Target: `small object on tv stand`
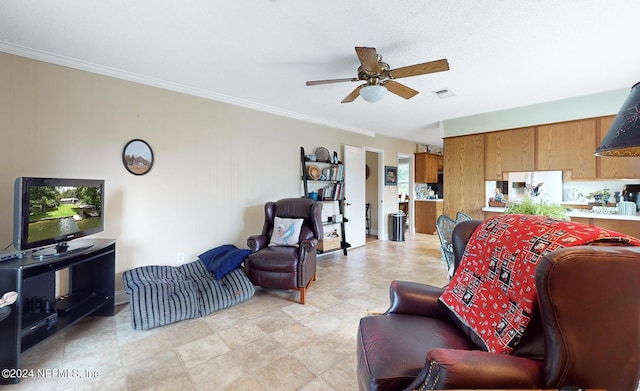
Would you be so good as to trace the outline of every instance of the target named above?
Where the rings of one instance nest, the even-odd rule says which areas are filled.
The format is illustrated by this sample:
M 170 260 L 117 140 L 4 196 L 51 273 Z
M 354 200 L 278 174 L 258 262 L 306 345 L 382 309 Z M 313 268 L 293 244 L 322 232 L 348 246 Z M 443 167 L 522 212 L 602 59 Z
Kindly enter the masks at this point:
M 0 262 L 5 261 L 12 260 L 17 258 L 21 258 L 23 256 L 24 252 L 20 251 L 16 251 L 0 250 Z
M 21 338 L 26 337 L 34 333 L 44 329 L 48 330 L 53 328 L 57 323 L 57 313 L 53 312 L 48 313 L 28 313 L 24 315 L 24 327 L 20 333 Z
M 33 251 L 31 257 L 35 259 L 44 259 L 61 256 L 67 255 L 78 252 L 83 251 L 92 247 L 94 245 L 90 242 L 86 241 L 79 240 L 81 241 L 71 243 L 65 242 L 58 243 L 57 245 L 36 250 Z
M 63 296 L 56 301 L 55 306 L 58 313 L 66 313 L 72 311 L 97 296 L 97 293 L 93 292 L 80 292 L 69 295 Z

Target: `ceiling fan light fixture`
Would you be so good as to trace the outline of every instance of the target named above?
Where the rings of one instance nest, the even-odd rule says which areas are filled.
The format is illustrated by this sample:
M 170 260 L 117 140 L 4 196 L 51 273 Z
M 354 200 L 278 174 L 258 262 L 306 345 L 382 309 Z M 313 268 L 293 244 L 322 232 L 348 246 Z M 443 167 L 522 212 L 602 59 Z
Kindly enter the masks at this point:
M 632 87 L 629 95 L 614 120 L 610 128 L 593 155 L 600 156 L 640 156 L 640 81 Z
M 383 98 L 387 91 L 387 90 L 384 86 L 377 84 L 373 85 L 368 85 L 360 89 L 359 93 L 362 98 L 366 101 L 370 103 L 374 103 L 379 101 Z

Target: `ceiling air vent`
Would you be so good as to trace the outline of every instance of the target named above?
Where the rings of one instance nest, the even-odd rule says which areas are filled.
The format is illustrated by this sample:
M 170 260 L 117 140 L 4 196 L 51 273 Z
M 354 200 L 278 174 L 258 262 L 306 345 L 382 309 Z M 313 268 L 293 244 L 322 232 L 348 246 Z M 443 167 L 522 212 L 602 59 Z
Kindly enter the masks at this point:
M 451 90 L 447 89 L 441 89 L 443 90 L 433 91 L 433 93 L 441 99 L 448 98 L 455 96 L 455 95 Z

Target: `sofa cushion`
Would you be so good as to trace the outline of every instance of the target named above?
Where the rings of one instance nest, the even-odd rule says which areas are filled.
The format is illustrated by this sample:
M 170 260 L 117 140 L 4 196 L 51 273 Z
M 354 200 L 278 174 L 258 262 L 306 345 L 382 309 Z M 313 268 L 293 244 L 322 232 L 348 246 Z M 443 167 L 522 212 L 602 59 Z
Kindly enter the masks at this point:
M 198 317 L 198 290 L 190 277 L 177 267 L 153 265 L 134 268 L 124 272 L 123 276 L 125 291 L 130 299 L 130 308 L 131 324 L 134 329 L 143 330 L 173 323 L 179 321 Z
M 297 262 L 299 254 L 299 248 L 284 246 L 275 246 L 273 247 L 269 247 L 257 252 L 248 255 L 247 260 L 250 264 L 250 269 L 269 271 L 279 273 L 295 273 L 297 270 Z
M 226 244 L 219 246 L 215 247 L 199 255 L 198 257 L 207 267 L 210 272 L 214 272 L 213 271 L 211 266 L 215 260 L 223 256 L 233 250 L 237 249 L 236 245 L 230 244 Z
M 198 274 L 205 278 L 208 273 L 212 273 L 219 279 L 223 278 L 228 273 L 232 270 L 240 266 L 246 257 L 251 251 L 247 249 L 238 249 L 235 245 L 229 244 L 216 247 L 200 255 L 199 258 L 206 267 L 205 274 L 200 273 Z
M 212 271 L 218 279 L 222 279 L 225 275 L 234 269 L 238 268 L 242 263 L 247 256 L 252 252 L 247 249 L 235 249 L 218 258 L 212 264 Z
M 592 226 L 540 216 L 507 214 L 488 219 L 475 230 L 467 245 L 459 267 L 450 283 L 440 299 L 484 344 L 488 351 L 511 354 L 520 341 L 531 319 L 537 299 L 537 292 L 535 284 L 535 269 L 542 256 L 559 248 L 609 241 L 632 245 L 640 245 L 640 240 L 626 235 Z
M 176 267 L 176 270 L 184 276 L 183 279 L 193 280 L 193 278 L 210 278 L 210 272 L 202 261 L 194 261 Z
M 224 308 L 237 304 L 254 296 L 255 288 L 241 268 L 235 268 L 219 279 L 209 272 L 200 260 L 192 262 L 177 267 L 162 265 L 143 266 L 128 270 L 123 273 L 123 278 L 125 290 L 130 299 L 131 324 L 134 329 L 143 330 L 205 315 Z
M 289 246 L 298 247 L 299 245 L 300 231 L 304 220 L 300 218 L 293 219 L 291 218 L 287 218 L 275 217 L 274 222 L 274 227 L 269 246 Z
M 426 353 L 433 348 L 461 349 L 466 350 L 473 349 L 472 345 L 455 326 L 447 321 L 423 316 L 400 314 L 388 314 L 364 317 L 360 321 L 357 342 L 358 368 L 359 373 L 360 389 L 379 390 L 403 389 L 411 383 L 425 365 Z
M 199 303 L 198 309 L 200 316 L 207 315 L 215 311 L 229 307 L 242 302 L 252 297 L 255 292 L 255 287 L 247 277 L 241 268 L 235 268 L 220 278 L 204 278 L 194 279 L 194 283 L 199 293 L 198 299 Z

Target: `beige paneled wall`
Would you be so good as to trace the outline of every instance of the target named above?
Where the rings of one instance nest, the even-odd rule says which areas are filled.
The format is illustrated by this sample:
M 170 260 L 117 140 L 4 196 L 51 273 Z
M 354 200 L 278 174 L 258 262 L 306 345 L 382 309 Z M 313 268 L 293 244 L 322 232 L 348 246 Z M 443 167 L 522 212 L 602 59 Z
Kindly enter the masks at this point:
M 384 149 L 386 157 L 395 157 L 399 153 L 413 153 L 416 144 L 391 138 L 372 137 L 157 88 L 0 53 L 0 135 L 2 142 L 0 181 L 0 243 L 3 249 L 12 239 L 13 180 L 18 176 L 105 178 L 106 231 L 98 236 L 117 239 L 116 289 L 122 289 L 121 272 L 130 268 L 148 264 L 176 264 L 177 252 L 184 252 L 186 260 L 194 260 L 200 252 L 228 242 L 244 248 L 247 235 L 261 231 L 264 201 L 301 196 L 299 146 L 311 149 L 321 145 L 342 154 L 342 145 L 369 146 Z M 142 177 L 129 174 L 122 165 L 122 150 L 127 141 L 139 137 L 150 144 L 154 153 L 154 165 L 150 172 Z
M 384 150 L 384 166 L 398 166 L 398 154 L 413 154 L 416 150 L 416 144 L 405 140 L 400 140 L 385 136 L 376 136 L 373 147 Z M 378 229 L 382 229 L 383 237 L 387 237 L 389 233 L 388 224 L 389 226 L 389 214 L 398 212 L 398 194 L 396 186 L 383 186 L 383 221 L 385 226 Z

